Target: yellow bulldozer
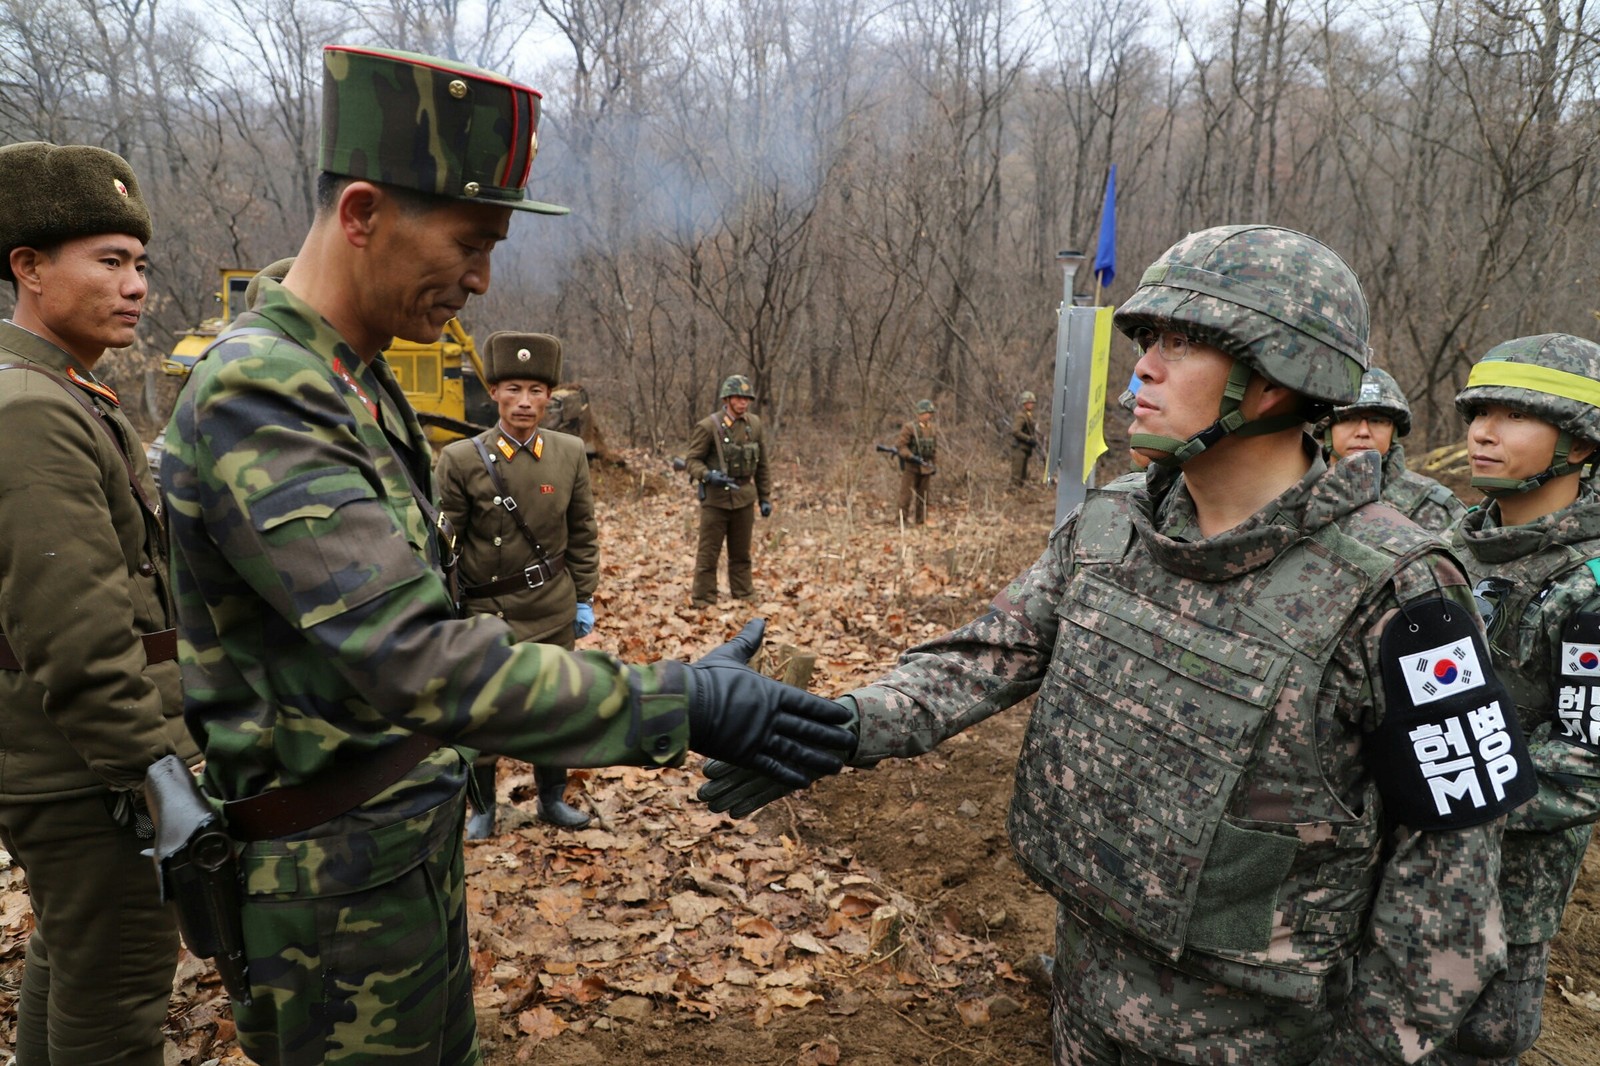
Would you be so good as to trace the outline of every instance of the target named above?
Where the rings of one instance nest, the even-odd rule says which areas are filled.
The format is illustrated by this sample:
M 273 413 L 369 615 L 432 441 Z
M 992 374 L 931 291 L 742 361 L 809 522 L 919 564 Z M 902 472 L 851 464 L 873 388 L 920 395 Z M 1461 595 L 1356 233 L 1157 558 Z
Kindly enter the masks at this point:
M 449 320 L 439 340 L 431 345 L 395 339 L 383 354 L 435 446 L 479 432 L 496 422 L 496 408 L 484 385 L 484 367 L 474 341 L 458 319 Z M 186 377 L 208 346 L 246 306 L 245 291 L 257 270 L 226 268 L 221 271 L 221 286 L 214 296 L 217 306 L 214 313 L 180 336 L 163 362 L 164 373 Z M 590 459 L 616 460 L 605 447 L 582 383 L 570 383 L 557 386 L 543 423 L 544 427 L 582 437 Z

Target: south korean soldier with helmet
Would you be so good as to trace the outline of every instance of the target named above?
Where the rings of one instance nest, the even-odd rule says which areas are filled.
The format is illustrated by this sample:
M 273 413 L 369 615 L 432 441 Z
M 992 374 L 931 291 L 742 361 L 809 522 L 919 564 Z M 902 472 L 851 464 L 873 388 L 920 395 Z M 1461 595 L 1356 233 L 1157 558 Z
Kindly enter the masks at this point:
M 1331 463 L 1359 451 L 1373 450 L 1382 456 L 1383 500 L 1424 528 L 1441 534 L 1455 524 L 1466 508 L 1448 487 L 1407 467 L 1403 447 L 1399 439 L 1409 435 L 1412 421 L 1410 406 L 1397 381 L 1388 372 L 1372 366 L 1363 377 L 1359 395 L 1354 403 L 1335 408 L 1326 425 L 1325 442 Z
M 1473 484 L 1488 496 L 1454 528 L 1454 545 L 1466 562 L 1487 628 L 1494 668 L 1507 687 L 1529 744 L 1539 783 L 1538 796 L 1508 819 L 1502 854 L 1500 886 L 1508 947 L 1508 968 L 1479 1000 L 1440 1060 L 1451 1065 L 1512 1063 L 1537 1040 L 1551 942 L 1560 927 L 1600 806 L 1600 497 L 1592 477 L 1600 426 L 1600 345 L 1573 336 L 1550 333 L 1508 341 L 1492 348 L 1473 367 L 1455 405 L 1466 420 Z
M 1534 791 L 1533 771 L 1507 695 L 1494 676 L 1463 568 L 1440 541 L 1381 502 L 1380 457 L 1369 451 L 1328 466 L 1305 424 L 1356 398 L 1368 348 L 1368 306 L 1354 272 L 1321 241 L 1275 226 L 1211 228 L 1183 238 L 1150 267 L 1114 323 L 1140 347 L 1132 445 L 1155 460 L 1145 480 L 1125 477 L 1093 493 L 1053 534 L 1043 556 L 996 597 L 986 615 L 904 654 L 896 670 L 841 700 L 856 713 L 854 765 L 922 753 L 981 719 L 1038 693 L 1019 759 L 1008 830 L 1019 861 L 1060 902 L 1051 1019 L 1057 1064 L 1239 1063 L 1284 1066 L 1418 1062 L 1439 1046 L 1505 961 L 1494 873 L 1504 817 Z M 714 764 L 702 792 L 717 809 L 748 812 L 781 790 Z

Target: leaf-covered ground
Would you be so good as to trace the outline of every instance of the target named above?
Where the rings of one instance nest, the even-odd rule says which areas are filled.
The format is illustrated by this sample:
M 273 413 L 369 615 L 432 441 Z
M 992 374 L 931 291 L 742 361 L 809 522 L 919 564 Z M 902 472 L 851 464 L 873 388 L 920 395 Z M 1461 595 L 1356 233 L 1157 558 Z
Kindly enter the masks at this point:
M 595 820 L 578 833 L 558 832 L 534 821 L 531 768 L 501 763 L 501 836 L 466 847 L 477 1000 L 485 1059 L 491 1064 L 735 1064 L 1048 1063 L 1048 1029 L 1036 957 L 1051 947 L 1053 906 L 1016 868 L 1005 837 L 1004 815 L 1025 714 L 1013 712 L 984 723 L 926 758 L 843 774 L 740 823 L 708 812 L 691 798 L 700 778 L 693 768 L 656 772 L 625 768 L 573 772 L 570 794 Z M 999 465 L 940 477 L 929 526 L 905 531 L 891 518 L 893 489 L 889 465 L 830 455 L 824 481 L 792 462 L 778 469 L 777 513 L 757 525 L 756 568 L 760 602 L 697 610 L 687 603 L 696 511 L 683 485 L 658 461 L 633 454 L 627 468 L 604 470 L 599 486 L 603 557 L 597 633 L 582 643 L 636 661 L 702 655 L 757 613 L 769 620 L 767 670 L 778 674 L 794 652 L 818 656 L 811 688 L 830 696 L 873 678 L 908 644 L 967 619 L 1042 549 L 1054 513 L 1052 491 L 1002 492 Z M 1595 1066 L 1600 1058 L 1600 851 L 1593 851 L 1553 960 L 1545 1038 L 1529 1061 Z M 210 969 L 187 955 L 181 959 L 169 1027 L 172 1064 L 241 1063 L 223 993 Z M 30 919 L 20 870 L 0 869 L 0 1041 L 14 1038 L 15 990 Z

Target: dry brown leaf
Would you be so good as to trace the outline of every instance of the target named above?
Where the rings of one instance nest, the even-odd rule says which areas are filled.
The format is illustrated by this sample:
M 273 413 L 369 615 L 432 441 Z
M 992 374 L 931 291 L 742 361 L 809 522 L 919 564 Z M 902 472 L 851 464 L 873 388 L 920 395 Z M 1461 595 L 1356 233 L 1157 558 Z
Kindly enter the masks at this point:
M 519 1014 L 517 1021 L 519 1031 L 535 1041 L 543 1041 L 559 1035 L 570 1027 L 568 1023 L 546 1007 L 537 1007 Z

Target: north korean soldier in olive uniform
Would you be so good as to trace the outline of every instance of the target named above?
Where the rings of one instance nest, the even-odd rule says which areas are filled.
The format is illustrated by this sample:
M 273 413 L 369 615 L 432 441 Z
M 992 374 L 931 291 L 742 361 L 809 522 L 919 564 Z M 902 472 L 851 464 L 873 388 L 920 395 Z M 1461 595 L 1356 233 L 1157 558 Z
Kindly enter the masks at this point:
M 913 522 L 918 525 L 925 524 L 927 496 L 934 472 L 937 453 L 937 433 L 932 421 L 937 409 L 930 399 L 917 400 L 914 410 L 914 419 L 903 424 L 894 446 L 900 463 L 899 519 L 901 523 Z
M 257 1062 L 289 1065 L 387 1062 L 479 1063 L 466 925 L 461 834 L 469 761 L 456 745 L 550 766 L 675 765 L 690 747 L 800 779 L 839 764 L 818 746 L 848 742 L 838 705 L 764 679 L 743 665 L 760 640 L 759 622 L 698 663 L 628 667 L 609 655 L 517 641 L 508 623 L 487 613 L 458 619 L 442 564 L 450 546 L 434 515 L 429 445 L 381 351 L 393 337 L 431 342 L 471 296 L 487 291 L 492 249 L 506 237 L 513 211 L 560 211 L 525 197 L 541 101 L 532 89 L 470 66 L 431 57 L 333 45 L 325 50 L 324 115 L 317 215 L 283 282 L 262 281 L 257 300 L 198 362 L 169 425 L 162 476 L 168 495 L 188 723 L 206 751 L 205 784 L 236 843 L 242 903 L 235 911 L 244 964 L 232 1005 L 240 1044 Z
M 550 335 L 498 332 L 486 339 L 484 350 L 488 389 L 499 410 L 499 425 L 471 439 L 453 442 L 442 450 L 435 468 L 441 510 L 458 536 L 460 595 L 468 612 L 504 618 L 517 640 L 559 645 L 569 650 L 594 628 L 593 598 L 599 574 L 598 531 L 584 445 L 578 437 L 539 428 L 553 389 L 561 377 L 561 340 Z M 552 765 L 536 767 L 539 820 L 573 830 L 588 825 L 589 817 L 565 802 L 566 770 Z M 497 758 L 491 755 L 476 760 L 473 774 L 480 808 L 467 820 L 466 839 L 481 839 L 494 835 Z
M 93 375 L 104 351 L 132 344 L 145 299 L 151 219 L 134 175 L 123 158 L 98 148 L 33 142 L 0 147 L 0 275 L 16 292 L 14 318 L 0 324 L 0 718 L 0 843 L 25 871 L 34 917 L 18 1004 L 16 1061 L 22 1065 L 86 1063 L 162 1064 L 162 1032 L 179 948 L 175 914 L 161 901 L 145 849 L 151 832 L 141 790 L 148 765 L 173 752 L 193 762 L 197 750 L 184 729 L 157 495 L 138 436 L 120 409 L 117 394 Z
M 1455 1066 L 1515 1063 L 1538 1039 L 1550 947 L 1574 887 L 1600 806 L 1600 501 L 1592 470 L 1600 435 L 1600 345 L 1568 335 L 1551 334 L 1516 339 L 1493 347 L 1473 368 L 1455 406 L 1469 421 L 1466 435 L 1475 486 L 1489 495 L 1488 505 L 1471 510 L 1454 531 L 1454 543 L 1467 562 L 1487 628 L 1494 667 L 1508 687 L 1529 742 L 1541 789 L 1533 801 L 1510 815 L 1503 844 L 1499 880 L 1508 944 L 1508 967 L 1477 1003 L 1439 1061 Z
M 733 374 L 723 382 L 719 395 L 724 407 L 695 425 L 686 455 L 688 479 L 696 485 L 701 506 L 696 560 L 691 593 L 693 606 L 711 606 L 717 596 L 717 564 L 726 540 L 728 582 L 731 595 L 742 600 L 755 599 L 751 562 L 754 519 L 757 508 L 764 519 L 772 512 L 768 445 L 760 418 L 748 412 L 756 395 L 747 377 Z
M 1314 238 L 1271 226 L 1228 226 L 1188 235 L 1150 268 L 1114 320 L 1142 349 L 1133 443 L 1156 461 L 1145 483 L 1126 477 L 1092 494 L 1054 533 L 1042 557 L 996 598 L 986 616 L 905 654 L 890 675 L 842 700 L 857 713 L 855 764 L 917 753 L 1037 691 L 1038 698 L 1019 759 L 1009 830 L 1018 859 L 1061 904 L 1051 1017 L 1058 1064 L 1364 1064 L 1416 1062 L 1435 1049 L 1506 960 L 1494 874 L 1504 814 L 1533 793 L 1533 772 L 1509 697 L 1494 676 L 1463 571 L 1441 543 L 1379 500 L 1379 457 L 1362 452 L 1329 468 L 1302 424 L 1355 399 L 1367 350 L 1368 308 L 1353 272 Z M 782 790 L 713 764 L 702 792 L 718 808 L 746 812 Z
M 1425 529 L 1444 534 L 1466 511 L 1465 506 L 1447 486 L 1406 468 L 1404 449 L 1395 438 L 1407 436 L 1412 425 L 1409 405 L 1397 382 L 1384 369 L 1370 368 L 1364 376 L 1356 403 L 1333 410 L 1324 438 L 1331 462 L 1359 451 L 1372 450 L 1383 456 L 1383 500 Z
M 1035 393 L 1025 390 L 1020 396 L 1020 407 L 1012 423 L 1010 444 L 1011 450 L 1011 487 L 1022 488 L 1026 483 L 1028 460 L 1037 446 L 1037 429 L 1033 414 L 1036 404 Z

